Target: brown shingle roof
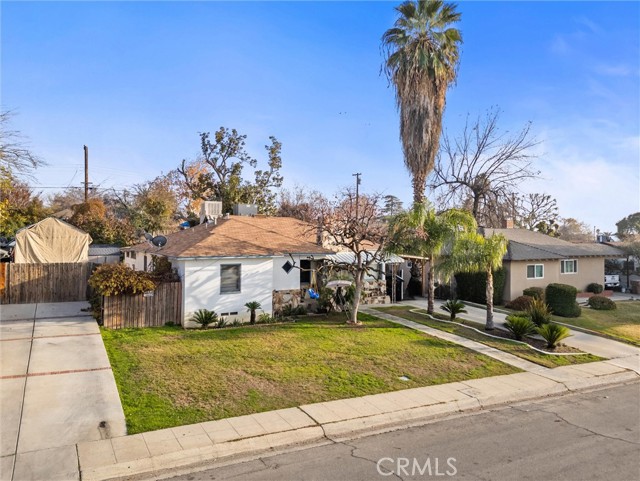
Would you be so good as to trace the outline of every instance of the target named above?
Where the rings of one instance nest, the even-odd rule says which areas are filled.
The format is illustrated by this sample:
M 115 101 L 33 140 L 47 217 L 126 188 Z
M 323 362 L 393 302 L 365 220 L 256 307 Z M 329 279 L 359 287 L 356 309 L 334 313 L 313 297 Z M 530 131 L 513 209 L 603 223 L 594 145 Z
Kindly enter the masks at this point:
M 163 248 L 158 248 L 146 242 L 124 249 L 140 252 L 148 252 L 173 258 L 274 256 L 290 254 L 329 254 L 333 252 L 315 244 L 315 228 L 309 224 L 289 217 L 260 217 L 232 216 L 227 219 L 218 219 L 217 224 L 205 224 L 167 235 L 167 243 Z
M 623 252 L 617 248 L 602 244 L 595 243 L 585 244 L 576 244 L 538 232 L 515 228 L 504 229 L 482 228 L 483 235 L 487 237 L 495 233 L 503 235 L 509 241 L 508 250 L 503 259 L 516 261 L 523 260 L 543 260 L 579 257 L 596 257 L 617 258 L 623 256 Z

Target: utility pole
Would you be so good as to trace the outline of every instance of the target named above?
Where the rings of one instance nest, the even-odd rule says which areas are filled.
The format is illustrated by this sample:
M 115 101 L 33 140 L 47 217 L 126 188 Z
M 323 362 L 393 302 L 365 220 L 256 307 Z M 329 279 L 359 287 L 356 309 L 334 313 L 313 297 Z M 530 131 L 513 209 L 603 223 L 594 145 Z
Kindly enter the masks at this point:
M 84 202 L 87 203 L 88 201 L 88 191 L 89 187 L 88 172 L 88 148 L 85 144 L 84 147 Z
M 356 177 L 356 219 L 359 219 L 358 211 L 359 201 L 359 186 L 361 182 L 361 178 L 359 177 L 363 174 L 359 173 L 355 173 L 351 175 Z

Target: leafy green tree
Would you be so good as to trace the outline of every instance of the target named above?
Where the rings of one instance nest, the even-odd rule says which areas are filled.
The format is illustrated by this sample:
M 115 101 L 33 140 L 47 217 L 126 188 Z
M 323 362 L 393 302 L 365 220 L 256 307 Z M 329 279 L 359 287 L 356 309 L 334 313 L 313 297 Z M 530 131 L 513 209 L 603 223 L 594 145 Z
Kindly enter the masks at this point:
M 135 186 L 131 191 L 125 190 L 121 195 L 114 193 L 118 205 L 116 210 L 120 213 L 119 217 L 129 219 L 134 226 L 147 232 L 153 233 L 170 229 L 175 225 L 178 213 L 178 199 L 169 176 L 160 176 L 155 179 Z
M 73 207 L 74 215 L 69 219 L 69 223 L 83 230 L 91 235 L 94 243 L 99 244 L 115 244 L 123 246 L 134 244 L 138 239 L 135 227 L 126 219 L 118 219 L 112 213 L 108 211 L 103 201 L 99 199 L 90 199 L 85 203 L 79 204 Z
M 397 7 L 398 16 L 393 28 L 388 29 L 382 36 L 382 44 L 385 54 L 384 69 L 389 80 L 395 87 L 396 101 L 400 116 L 400 136 L 403 146 L 404 162 L 412 177 L 414 204 L 422 203 L 428 175 L 433 168 L 438 149 L 447 90 L 456 78 L 462 39 L 460 31 L 451 26 L 460 20 L 461 14 L 456 11 L 456 5 L 438 0 L 407 0 Z
M 11 238 L 15 235 L 16 231 L 23 227 L 33 224 L 47 217 L 51 212 L 45 207 L 39 194 L 34 194 L 31 188 L 25 183 L 10 175 L 5 178 L 0 180 L 0 235 Z
M 507 249 L 507 239 L 500 234 L 494 234 L 489 238 L 475 232 L 468 232 L 459 236 L 453 246 L 451 255 L 447 258 L 445 269 L 449 272 L 485 272 L 487 280 L 486 287 L 486 321 L 485 330 L 494 330 L 493 313 L 493 297 L 494 292 L 493 271 L 501 266 L 503 257 Z
M 427 290 L 428 306 L 427 310 L 429 314 L 434 314 L 435 272 L 439 269 L 438 262 L 445 249 L 451 247 L 463 233 L 474 233 L 477 227 L 475 220 L 469 212 L 457 209 L 451 209 L 438 214 L 427 201 L 414 205 L 411 211 L 398 215 L 391 224 L 391 240 L 389 244 L 389 250 L 399 254 L 411 254 L 429 259 L 430 267 L 427 277 L 428 288 Z M 442 272 L 449 275 L 447 271 Z
M 257 204 L 259 212 L 266 214 L 274 214 L 277 210 L 275 188 L 279 188 L 284 180 L 279 171 L 282 167 L 281 152 L 282 145 L 274 136 L 269 137 L 271 144 L 265 146 L 268 158 L 266 170 L 257 169 L 257 160 L 250 156 L 245 147 L 246 135 L 239 134 L 237 130 L 221 127 L 212 138 L 209 132 L 200 133 L 201 149 L 201 158 L 189 163 L 185 159 L 177 170 L 181 176 L 184 187 L 190 194 L 193 199 L 223 201 L 223 212 L 230 212 L 235 203 L 248 203 Z M 246 165 L 253 168 L 253 180 L 248 180 L 243 177 L 243 170 Z
M 621 240 L 627 240 L 640 235 L 640 212 L 636 212 L 622 219 L 616 223 L 617 229 L 616 236 Z

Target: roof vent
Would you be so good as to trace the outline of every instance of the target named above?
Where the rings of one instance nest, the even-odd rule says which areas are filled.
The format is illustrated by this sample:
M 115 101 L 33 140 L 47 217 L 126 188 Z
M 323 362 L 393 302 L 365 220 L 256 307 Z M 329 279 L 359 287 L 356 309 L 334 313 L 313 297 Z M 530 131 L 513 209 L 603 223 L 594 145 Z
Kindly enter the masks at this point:
M 201 206 L 200 213 L 200 221 L 201 225 L 206 220 L 212 220 L 218 217 L 222 216 L 222 202 L 218 201 L 204 201 Z
M 239 216 L 255 216 L 258 212 L 258 208 L 256 204 L 235 204 L 233 207 L 233 214 Z

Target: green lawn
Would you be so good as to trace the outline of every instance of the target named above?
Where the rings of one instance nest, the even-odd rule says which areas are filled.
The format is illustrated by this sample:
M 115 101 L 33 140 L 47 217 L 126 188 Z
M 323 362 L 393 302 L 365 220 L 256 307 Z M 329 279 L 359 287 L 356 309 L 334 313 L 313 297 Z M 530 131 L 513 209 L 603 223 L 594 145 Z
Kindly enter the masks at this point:
M 300 319 L 294 323 L 208 330 L 184 330 L 178 327 L 114 330 L 101 330 L 119 390 L 130 434 L 169 427 L 324 401 L 517 372 L 516 368 L 439 339 L 362 314 L 363 327 L 346 326 L 343 315 Z M 398 380 L 404 374 L 410 378 L 409 382 Z
M 583 307 L 581 316 L 577 318 L 568 318 L 553 316 L 557 321 L 603 333 L 607 336 L 632 344 L 640 346 L 640 301 L 618 301 L 616 310 L 607 311 L 595 310 Z
M 378 308 L 379 310 L 447 332 L 455 334 L 484 344 L 509 353 L 540 365 L 551 368 L 560 366 L 590 362 L 603 360 L 604 359 L 590 354 L 563 356 L 543 354 L 525 345 L 514 342 L 507 339 L 498 339 L 485 336 L 471 329 L 460 326 L 429 319 L 423 314 L 412 312 L 413 307 L 395 306 L 394 307 Z

